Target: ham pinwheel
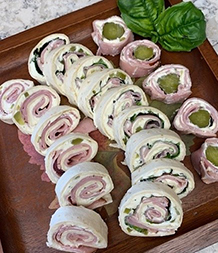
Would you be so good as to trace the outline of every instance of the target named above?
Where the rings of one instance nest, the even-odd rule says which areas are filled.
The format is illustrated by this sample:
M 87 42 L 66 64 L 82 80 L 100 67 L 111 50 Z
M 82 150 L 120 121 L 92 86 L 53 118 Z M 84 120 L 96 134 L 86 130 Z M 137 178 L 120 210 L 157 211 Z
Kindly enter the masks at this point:
M 77 105 L 78 103 L 78 95 L 79 91 L 83 84 L 83 81 L 89 76 L 94 73 L 102 70 L 105 69 L 113 68 L 112 64 L 109 60 L 104 57 L 100 56 L 86 56 L 76 61 L 65 74 L 64 83 L 66 94 L 67 97 L 70 103 L 73 104 Z
M 163 65 L 157 69 L 146 78 L 143 82 L 143 88 L 145 92 L 149 94 L 153 100 L 159 100 L 164 102 L 168 104 L 183 102 L 185 99 L 191 95 L 191 88 L 192 84 L 190 76 L 189 71 L 186 67 L 178 64 L 171 64 L 169 65 Z
M 137 184 L 132 186 L 127 192 L 122 199 L 119 208 L 119 215 L 118 217 L 121 228 L 125 233 L 132 236 L 149 237 L 166 236 L 174 234 L 181 224 L 183 219 L 183 212 L 180 200 L 174 191 L 167 186 L 161 183 L 143 182 L 138 182 Z
M 46 84 L 46 80 L 43 71 L 45 61 L 49 53 L 53 50 L 63 45 L 68 44 L 70 43 L 69 39 L 66 35 L 59 33 L 55 34 L 52 34 L 47 36 L 38 42 L 36 46 L 33 48 L 29 56 L 28 63 L 28 69 L 30 76 L 42 84 Z
M 43 115 L 37 124 L 33 132 L 31 137 L 31 141 L 37 152 L 41 154 L 41 155 L 45 155 L 47 151 L 47 150 L 51 145 L 53 143 L 62 136 L 66 135 L 70 133 L 76 128 L 79 123 L 80 119 L 80 115 L 79 111 L 75 108 L 70 106 L 65 105 L 61 105 L 52 108 L 46 113 Z
M 55 190 L 58 200 L 60 206 L 67 206 L 72 205 L 83 206 L 92 209 L 105 205 L 112 202 L 112 198 L 110 193 L 114 187 L 112 180 L 106 168 L 102 165 L 98 163 L 94 162 L 83 162 L 71 167 L 61 176 L 56 185 Z
M 151 160 L 159 158 L 165 158 L 174 159 L 179 161 L 183 160 L 186 154 L 186 149 L 185 145 L 178 134 L 173 131 L 168 129 L 164 129 L 160 128 L 161 129 L 154 129 L 142 130 L 139 132 L 132 135 L 129 139 L 126 146 L 125 157 L 125 162 L 131 172 L 133 172 L 146 163 Z
M 109 90 L 104 94 L 103 94 L 99 100 L 98 105 L 95 110 L 94 117 L 94 123 L 101 133 L 109 138 L 109 139 L 114 140 L 113 128 L 112 127 L 114 118 L 121 112 L 125 109 L 134 105 L 148 105 L 147 99 L 142 89 L 135 85 L 124 85 L 126 86 L 115 87 Z
M 60 177 L 71 167 L 83 162 L 90 161 L 94 158 L 98 150 L 98 143 L 86 134 L 78 133 L 71 133 L 61 137 L 52 144 L 47 150 L 45 157 L 45 171 L 49 178 L 53 183 L 57 183 Z
M 207 138 L 198 150 L 197 150 L 191 154 L 191 160 L 193 165 L 195 169 L 201 177 L 202 181 L 207 184 L 218 182 L 218 138 Z
M 81 88 L 79 91 L 78 96 L 78 106 L 81 111 L 87 116 L 91 118 L 93 118 L 94 111 L 96 107 L 98 104 L 99 99 L 108 89 L 122 85 L 133 84 L 132 80 L 128 74 L 123 71 L 119 69 L 104 69 L 106 70 L 99 71 L 89 76 L 85 79 Z
M 173 124 L 176 129 L 184 133 L 189 134 L 193 134 L 199 137 L 215 137 L 218 130 L 218 111 L 210 104 L 206 101 L 202 99 L 193 97 L 195 98 L 190 98 L 185 101 L 180 108 L 177 113 L 174 119 Z
M 159 47 L 154 43 L 148 40 L 137 40 L 130 43 L 123 48 L 120 55 L 120 61 L 119 66 L 120 64 L 121 69 L 128 73 L 131 77 L 136 77 L 134 78 L 145 76 L 149 74 L 153 71 L 160 65 L 160 61 L 161 51 Z
M 43 115 L 52 108 L 60 104 L 60 98 L 56 91 L 50 87 L 42 85 L 38 85 L 28 89 L 28 90 L 21 93 L 18 98 L 14 106 L 13 115 L 12 119 L 15 124 L 19 129 L 19 130 L 25 134 L 32 134 L 37 124 Z
M 97 45 L 98 46 L 97 55 L 110 55 L 114 56 L 119 54 L 124 46 L 133 41 L 134 37 L 132 32 L 131 31 L 126 25 L 124 21 L 118 16 L 113 16 L 109 18 L 104 20 L 95 20 L 93 23 L 93 32 L 91 35 L 93 39 L 93 40 Z
M 0 120 L 8 124 L 12 124 L 14 123 L 12 119 L 13 111 L 14 106 L 20 94 L 30 88 L 34 86 L 33 82 L 29 80 L 17 79 L 13 79 L 5 82 L 1 84 L 0 89 Z
M 92 55 L 94 54 L 86 47 L 80 44 L 75 43 L 71 43 L 71 44 L 64 45 L 53 50 L 48 54 L 44 63 L 43 72 L 44 75 L 46 80 L 46 83 L 53 88 L 59 93 L 63 95 L 65 95 L 65 91 L 64 78 L 65 74 L 67 71 L 72 65 L 75 62 L 79 59 L 85 56 Z
M 121 112 L 114 118 L 113 127 L 114 138 L 119 148 L 125 150 L 126 146 L 126 144 L 131 135 L 144 129 L 158 128 L 162 128 L 169 129 L 171 125 L 169 120 L 168 118 L 164 113 L 157 109 L 153 107 L 149 106 L 139 106 L 135 105 L 137 106 L 132 106 L 128 108 L 127 108 Z
M 55 249 L 68 252 L 81 253 L 90 253 L 94 252 L 98 249 L 107 247 L 108 235 L 108 229 L 106 224 L 98 213 L 94 211 L 81 206 L 82 207 L 72 206 L 59 207 L 52 216 L 50 222 L 49 228 L 47 236 L 47 246 Z
M 133 185 L 143 181 L 150 182 L 159 182 L 163 183 L 167 185 L 175 191 L 179 198 L 182 198 L 186 196 L 194 189 L 195 185 L 194 178 L 192 172 L 184 166 L 184 164 L 176 160 L 165 158 L 161 158 L 159 159 L 155 159 L 148 162 L 136 170 L 131 174 L 132 180 Z

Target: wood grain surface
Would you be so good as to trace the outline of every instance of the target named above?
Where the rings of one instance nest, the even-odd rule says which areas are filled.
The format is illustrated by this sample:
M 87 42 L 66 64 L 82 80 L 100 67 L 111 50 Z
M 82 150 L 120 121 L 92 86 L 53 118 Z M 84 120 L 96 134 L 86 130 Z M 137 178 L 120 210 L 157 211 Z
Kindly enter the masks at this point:
M 54 198 L 54 185 L 41 181 L 41 172 L 38 166 L 30 164 L 28 155 L 24 152 L 21 144 L 18 139 L 16 126 L 0 123 L 0 218 L 0 236 L 4 253 L 54 253 L 58 250 L 46 248 L 46 239 L 50 218 L 54 211 L 49 209 L 49 205 Z M 192 166 L 189 155 L 183 163 L 193 172 L 196 183 L 196 187 L 191 194 L 183 199 L 184 219 L 181 227 L 175 235 L 161 238 L 146 238 L 130 237 L 122 232 L 117 222 L 117 212 L 111 216 L 105 215 L 104 209 L 99 211 L 109 227 L 109 238 L 108 248 L 97 252 L 115 253 L 150 252 L 193 252 L 216 242 L 218 229 L 218 183 L 207 185 L 202 182 Z M 49 34 L 59 32 L 68 35 L 71 41 L 80 43 L 88 47 L 95 53 L 97 48 L 91 38 L 92 26 L 92 21 L 96 19 L 104 19 L 119 14 L 115 0 L 105 0 L 92 6 L 57 19 L 6 39 L 0 42 L 0 83 L 13 78 L 31 79 L 27 70 L 27 62 L 30 51 L 37 43 L 41 39 Z M 202 50 L 197 48 L 189 53 L 179 52 L 175 53 L 162 50 L 161 64 L 171 63 L 175 64 L 179 63 L 189 68 L 193 84 L 192 91 L 192 97 L 199 97 L 206 100 L 218 109 L 218 98 L 217 94 L 218 84 L 215 73 L 211 67 L 202 55 Z M 195 138 L 195 143 L 192 147 L 192 151 L 197 150 L 205 139 Z M 118 67 L 119 57 L 107 57 Z M 119 202 L 121 198 L 112 192 L 113 198 Z M 210 44 L 206 43 L 200 47 L 210 48 Z

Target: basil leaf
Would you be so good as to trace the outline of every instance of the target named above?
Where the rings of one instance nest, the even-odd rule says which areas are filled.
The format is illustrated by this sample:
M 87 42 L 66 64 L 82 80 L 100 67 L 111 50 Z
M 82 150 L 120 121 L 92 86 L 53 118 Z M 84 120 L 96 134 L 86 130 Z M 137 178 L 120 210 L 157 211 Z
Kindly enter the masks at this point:
M 130 29 L 135 33 L 144 37 L 154 37 L 154 41 L 156 37 L 155 30 L 155 20 L 157 19 L 161 12 L 163 12 L 165 8 L 164 4 L 164 0 L 118 0 L 117 4 L 120 10 L 122 19 L 123 19 L 129 29 Z
M 192 2 L 182 2 L 166 9 L 165 11 L 161 13 L 156 21 L 156 28 L 158 35 L 158 40 L 163 48 L 169 51 L 189 51 L 203 43 L 206 38 L 206 31 L 205 33 L 206 26 L 206 22 L 203 13 L 197 8 L 196 8 Z

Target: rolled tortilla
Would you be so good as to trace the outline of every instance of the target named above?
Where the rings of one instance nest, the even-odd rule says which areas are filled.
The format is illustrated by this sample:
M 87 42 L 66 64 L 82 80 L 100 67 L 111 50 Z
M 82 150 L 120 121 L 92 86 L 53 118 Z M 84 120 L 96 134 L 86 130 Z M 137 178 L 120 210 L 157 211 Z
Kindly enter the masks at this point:
M 80 207 L 74 206 L 66 206 L 58 208 L 52 216 L 50 222 L 49 228 L 47 236 L 47 246 L 59 250 L 69 252 L 86 253 L 90 253 L 95 251 L 99 248 L 107 248 L 107 243 L 108 229 L 106 224 L 98 213 L 94 211 L 81 206 Z
M 182 102 L 191 95 L 191 88 L 192 84 L 190 76 L 189 71 L 185 66 L 177 64 L 170 64 L 161 66 L 157 69 L 146 78 L 143 82 L 143 88 L 146 93 L 150 95 L 152 100 L 159 100 L 164 102 L 167 104 L 177 103 Z
M 157 109 L 153 107 L 149 106 L 132 106 L 128 108 L 127 108 L 118 114 L 118 116 L 114 118 L 113 127 L 114 138 L 119 148 L 125 150 L 126 146 L 126 144 L 131 135 L 144 129 L 158 128 L 162 128 L 169 129 L 171 125 L 169 120 L 168 118 L 164 113 Z
M 46 84 L 46 80 L 43 73 L 43 69 L 45 61 L 49 53 L 56 48 L 66 44 L 70 43 L 69 39 L 65 34 L 59 33 L 55 33 L 57 34 L 52 34 L 45 37 L 37 43 L 37 44 L 32 50 L 29 56 L 28 63 L 28 69 L 30 76 L 42 84 Z
M 148 182 L 159 182 L 163 183 L 167 185 L 174 190 L 180 199 L 186 196 L 194 189 L 195 185 L 194 178 L 192 172 L 187 168 L 186 168 L 184 164 L 176 160 L 165 158 L 160 158 L 149 161 L 145 164 L 137 169 L 138 170 L 133 171 L 131 175 L 132 179 L 132 183 L 133 185 L 143 181 Z
M 218 111 L 210 104 L 206 101 L 202 99 L 194 97 L 186 100 L 182 105 L 178 111 L 174 119 L 173 124 L 176 129 L 184 133 L 189 134 L 191 133 L 199 137 L 215 137 L 218 130 Z M 194 119 L 192 118 L 194 115 Z
M 165 158 L 174 159 L 179 161 L 183 160 L 186 154 L 186 149 L 185 145 L 178 134 L 171 130 L 167 129 L 163 129 L 154 129 L 142 130 L 139 132 L 132 135 L 129 139 L 126 146 L 125 157 L 125 162 L 130 170 L 132 172 L 149 161 L 154 159 L 161 158 Z
M 111 88 L 129 84 L 133 84 L 131 77 L 126 73 L 123 71 L 119 69 L 104 69 L 104 70 L 96 72 L 89 76 L 85 79 L 81 88 L 79 91 L 78 96 L 78 106 L 81 111 L 87 116 L 91 118 L 93 118 L 94 111 L 98 104 L 98 102 L 100 98 L 107 90 Z
M 82 162 L 75 165 L 68 169 L 59 179 L 56 185 L 55 190 L 58 200 L 60 206 L 67 206 L 72 205 L 83 206 L 92 209 L 105 205 L 112 202 L 112 198 L 110 193 L 114 187 L 112 180 L 106 168 L 102 165 L 98 163 L 94 162 Z
M 198 150 L 194 151 L 191 155 L 191 160 L 193 165 L 195 169 L 201 177 L 201 179 L 204 183 L 209 184 L 211 183 L 218 182 L 218 138 L 207 138 Z
M 13 111 L 13 115 L 12 119 L 15 124 L 19 129 L 19 130 L 25 134 L 32 134 L 37 124 L 43 115 L 53 107 L 60 105 L 60 98 L 56 91 L 50 87 L 43 85 L 39 85 L 28 89 L 28 90 L 21 93 L 17 99 Z
M 59 93 L 63 95 L 66 95 L 64 81 L 64 77 L 69 68 L 71 67 L 73 63 L 84 56 L 93 55 L 93 53 L 86 47 L 80 44 L 76 43 L 69 43 L 71 44 L 64 45 L 57 48 L 51 51 L 46 58 L 43 68 L 43 73 L 45 77 L 46 81 L 47 84 L 53 88 Z
M 60 105 L 52 108 L 46 113 L 43 115 L 37 124 L 33 132 L 31 137 L 31 141 L 37 152 L 44 156 L 45 156 L 46 153 L 48 148 L 58 139 L 62 136 L 66 135 L 70 133 L 76 128 L 79 123 L 80 119 L 80 115 L 79 111 L 75 108 L 71 106 L 64 105 Z
M 132 236 L 149 237 L 166 236 L 174 234 L 181 225 L 183 218 L 183 212 L 180 200 L 174 191 L 167 186 L 161 183 L 143 182 L 138 182 L 129 189 L 122 199 L 119 208 L 119 214 L 118 218 L 121 229 L 127 234 Z
M 134 37 L 132 32 L 131 31 L 126 25 L 124 21 L 118 16 L 113 16 L 103 20 L 95 20 L 93 23 L 93 32 L 91 35 L 93 39 L 93 40 L 98 46 L 97 55 L 110 55 L 114 56 L 119 54 L 124 46 L 133 41 Z M 114 31 L 118 31 L 116 30 L 120 30 L 120 34 L 117 36 L 114 32 Z M 109 32 L 109 38 L 107 35 Z
M 0 85 L 0 120 L 8 124 L 12 124 L 14 123 L 12 119 L 13 111 L 13 109 L 19 95 L 24 91 L 25 91 L 34 86 L 33 82 L 29 80 L 19 79 L 14 79 L 6 81 Z
M 61 175 L 63 175 L 68 169 L 77 164 L 87 161 L 91 161 L 96 155 L 98 150 L 98 143 L 86 134 L 78 133 L 71 133 L 61 137 L 52 144 L 47 150 L 45 157 L 45 171 L 49 178 L 53 183 L 57 183 Z
M 87 77 L 96 72 L 105 69 L 113 68 L 112 64 L 109 60 L 104 57 L 100 56 L 86 56 L 76 61 L 70 68 L 67 72 L 64 79 L 64 84 L 66 91 L 66 95 L 70 103 L 73 104 L 77 105 L 78 103 L 78 95 L 79 91 L 83 84 L 83 82 Z
M 155 70 L 160 64 L 160 60 L 161 52 L 160 48 L 154 43 L 148 40 L 143 39 L 145 40 L 137 40 L 130 43 L 125 46 L 122 50 L 120 56 L 120 60 L 119 64 L 121 69 L 128 73 L 131 77 L 136 77 L 134 78 L 145 76 L 149 74 Z
M 94 115 L 94 123 L 101 133 L 109 138 L 109 139 L 114 140 L 113 127 L 113 121 L 116 116 L 125 109 L 134 105 L 148 105 L 147 99 L 142 89 L 135 85 L 124 85 L 126 86 L 115 87 L 109 90 L 104 94 L 103 94 L 99 100 L 98 105 L 95 110 Z

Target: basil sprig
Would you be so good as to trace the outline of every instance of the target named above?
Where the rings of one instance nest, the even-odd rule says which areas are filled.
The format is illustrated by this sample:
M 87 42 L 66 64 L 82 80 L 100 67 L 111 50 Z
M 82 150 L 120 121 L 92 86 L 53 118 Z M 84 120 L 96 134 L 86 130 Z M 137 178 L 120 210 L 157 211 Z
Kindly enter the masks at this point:
M 203 43 L 206 38 L 206 23 L 204 15 L 198 8 L 196 8 L 192 2 L 182 2 L 166 9 L 164 5 L 164 0 L 118 0 L 118 6 L 121 12 L 121 16 L 128 27 L 133 32 L 143 37 L 150 38 L 155 43 L 159 42 L 163 48 L 169 51 L 189 51 Z

